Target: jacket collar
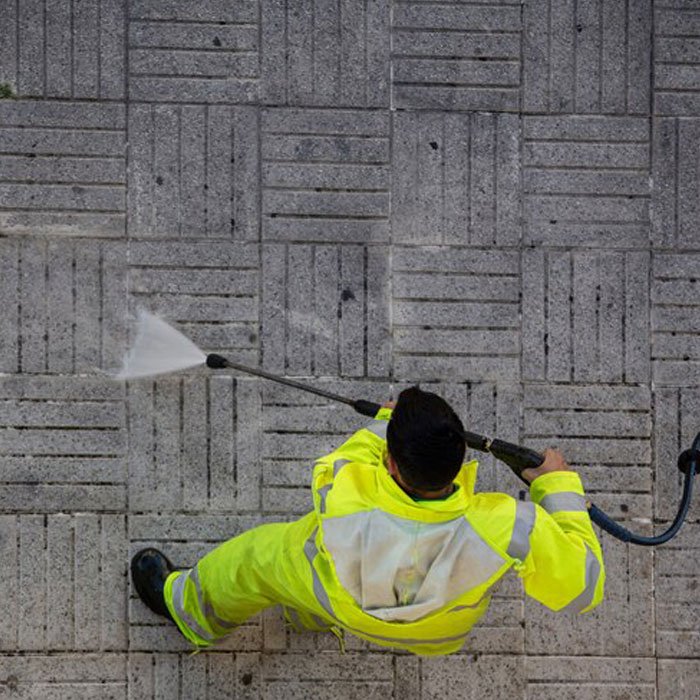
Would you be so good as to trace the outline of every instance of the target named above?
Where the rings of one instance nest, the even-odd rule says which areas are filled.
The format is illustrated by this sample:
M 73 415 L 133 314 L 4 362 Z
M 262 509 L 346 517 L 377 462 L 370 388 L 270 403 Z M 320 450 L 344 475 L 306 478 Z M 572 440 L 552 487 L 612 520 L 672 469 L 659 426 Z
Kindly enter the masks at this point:
M 416 501 L 399 486 L 389 473 L 386 467 L 386 458 L 387 448 L 384 444 L 380 462 L 377 466 L 377 487 L 380 494 L 381 502 L 387 506 L 387 510 L 393 510 L 398 515 L 411 512 L 423 519 L 427 511 L 432 511 L 440 521 L 447 516 L 457 516 L 463 513 L 474 493 L 478 461 L 474 460 L 464 463 L 454 482 L 458 487 L 449 497 L 442 499 L 424 500 Z

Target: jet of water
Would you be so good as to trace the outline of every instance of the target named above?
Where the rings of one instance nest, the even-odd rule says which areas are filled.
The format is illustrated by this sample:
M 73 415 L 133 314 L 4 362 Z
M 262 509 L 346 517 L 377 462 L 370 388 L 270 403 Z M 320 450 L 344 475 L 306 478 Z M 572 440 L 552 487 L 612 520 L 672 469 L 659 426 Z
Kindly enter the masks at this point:
M 206 354 L 185 336 L 160 318 L 143 309 L 139 309 L 137 323 L 137 332 L 134 345 L 125 355 L 122 369 L 112 377 L 126 380 L 157 375 L 194 367 L 206 362 Z

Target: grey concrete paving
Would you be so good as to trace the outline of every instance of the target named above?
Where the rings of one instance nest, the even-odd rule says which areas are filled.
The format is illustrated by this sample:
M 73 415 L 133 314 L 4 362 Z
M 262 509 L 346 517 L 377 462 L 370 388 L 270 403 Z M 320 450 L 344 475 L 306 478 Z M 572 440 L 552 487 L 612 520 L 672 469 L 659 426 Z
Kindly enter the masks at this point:
M 608 574 L 605 603 L 573 621 L 524 598 L 518 578 L 508 577 L 460 655 L 424 660 L 350 639 L 348 655 L 340 656 L 334 637 L 288 633 L 276 608 L 243 625 L 218 650 L 191 656 L 182 638 L 136 600 L 126 575 L 130 554 L 148 543 L 160 546 L 178 563 L 189 564 L 224 539 L 262 522 L 295 518 L 310 508 L 310 465 L 364 422 L 348 409 L 260 380 L 196 370 L 157 380 L 115 384 L 96 370 L 116 368 L 129 342 L 130 318 L 140 305 L 165 316 L 205 349 L 358 397 L 382 401 L 414 381 L 445 395 L 472 429 L 539 448 L 557 444 L 580 472 L 593 501 L 637 532 L 663 531 L 674 516 L 682 485 L 674 461 L 700 428 L 700 227 L 700 3 L 690 0 L 543 0 L 476 2 L 135 0 L 1 2 L 0 8 L 0 84 L 0 175 L 0 696 L 7 697 L 98 698 L 461 698 L 689 700 L 700 697 L 700 497 L 676 540 L 655 550 L 629 546 L 601 533 Z M 521 485 L 505 467 L 484 458 L 477 487 L 518 495 Z

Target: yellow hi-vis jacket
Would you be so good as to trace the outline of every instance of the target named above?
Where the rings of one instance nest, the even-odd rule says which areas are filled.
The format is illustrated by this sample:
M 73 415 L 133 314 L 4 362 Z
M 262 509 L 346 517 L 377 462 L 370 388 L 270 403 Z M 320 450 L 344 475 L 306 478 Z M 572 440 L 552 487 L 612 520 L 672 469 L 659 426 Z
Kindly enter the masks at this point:
M 386 430 L 392 411 L 383 407 L 369 426 L 360 430 L 335 451 L 317 461 L 313 474 L 313 495 L 316 524 L 303 548 L 311 569 L 314 596 L 330 622 L 376 644 L 407 649 L 414 653 L 428 655 L 453 653 L 462 646 L 471 627 L 485 614 L 491 599 L 490 589 L 513 567 L 523 581 L 526 593 L 552 610 L 583 614 L 595 607 L 603 600 L 605 575 L 602 551 L 587 512 L 581 478 L 573 471 L 550 472 L 535 479 L 530 486 L 531 501 L 520 501 L 501 493 L 474 493 L 478 462 L 465 462 L 455 481 L 456 491 L 446 499 L 417 501 L 403 491 L 386 470 Z

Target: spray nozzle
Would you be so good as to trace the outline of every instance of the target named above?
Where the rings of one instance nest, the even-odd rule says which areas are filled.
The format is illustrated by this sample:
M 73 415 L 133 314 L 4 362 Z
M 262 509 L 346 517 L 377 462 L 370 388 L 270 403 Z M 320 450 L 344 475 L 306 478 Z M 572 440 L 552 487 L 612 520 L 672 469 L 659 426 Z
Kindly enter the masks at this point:
M 227 359 L 220 355 L 215 353 L 209 353 L 206 358 L 206 365 L 211 368 L 215 369 L 219 369 L 227 367 L 228 363 Z

